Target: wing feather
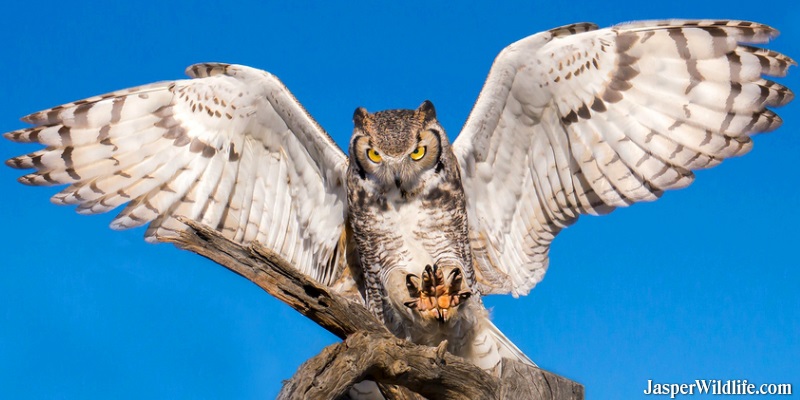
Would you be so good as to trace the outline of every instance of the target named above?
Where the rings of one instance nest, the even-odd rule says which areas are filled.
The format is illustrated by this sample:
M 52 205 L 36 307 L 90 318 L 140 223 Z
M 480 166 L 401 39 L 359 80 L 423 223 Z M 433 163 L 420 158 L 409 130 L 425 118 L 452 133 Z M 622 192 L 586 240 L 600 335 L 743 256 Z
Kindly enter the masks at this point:
M 466 191 L 471 243 L 482 292 L 525 294 L 545 275 L 550 242 L 561 229 L 575 222 L 580 214 L 601 214 L 641 201 L 654 201 L 666 190 L 687 187 L 694 179 L 693 170 L 715 166 L 725 159 L 746 153 L 752 146 L 751 134 L 777 129 L 782 120 L 768 108 L 786 105 L 794 96 L 788 88 L 761 76 L 784 76 L 794 61 L 782 54 L 748 44 L 766 43 L 778 33 L 766 25 L 743 21 L 699 21 L 669 20 L 638 22 L 597 30 L 590 24 L 562 27 L 528 37 L 504 49 L 495 61 L 474 108 L 454 146 Z
M 344 265 L 335 253 L 344 229 L 346 199 L 343 184 L 347 163 L 345 155 L 299 104 L 281 82 L 268 73 L 243 66 L 223 64 L 199 64 L 186 69 L 191 79 L 149 84 L 78 101 L 28 115 L 23 120 L 35 126 L 7 133 L 5 137 L 13 141 L 42 143 L 47 148 L 6 161 L 11 167 L 37 170 L 20 178 L 21 182 L 33 185 L 70 184 L 53 198 L 53 203 L 77 205 L 77 211 L 84 214 L 103 213 L 127 203 L 110 225 L 116 230 L 150 224 L 144 235 L 149 242 L 173 235 L 186 227 L 176 219 L 180 216 L 203 222 L 222 232 L 226 237 L 245 244 L 257 241 L 273 249 L 304 272 L 327 285 L 340 277 Z

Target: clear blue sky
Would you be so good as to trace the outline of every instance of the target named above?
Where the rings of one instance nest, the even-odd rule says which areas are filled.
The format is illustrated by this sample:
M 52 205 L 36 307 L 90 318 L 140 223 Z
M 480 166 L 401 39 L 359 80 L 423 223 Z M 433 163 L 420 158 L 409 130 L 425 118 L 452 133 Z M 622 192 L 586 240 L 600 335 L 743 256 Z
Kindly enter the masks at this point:
M 21 115 L 89 96 L 149 82 L 180 78 L 187 64 L 220 60 L 266 69 L 279 76 L 323 127 L 344 147 L 349 137 L 353 109 L 411 108 L 430 98 L 451 138 L 457 134 L 478 93 L 494 56 L 506 45 L 529 34 L 571 22 L 592 21 L 604 27 L 621 21 L 680 17 L 749 19 L 771 24 L 784 33 L 770 47 L 800 59 L 800 2 L 788 0 L 760 4 L 738 1 L 548 1 L 501 4 L 419 4 L 375 6 L 370 2 L 337 7 L 328 2 L 266 5 L 261 2 L 68 2 L 16 2 L 4 5 L 1 20 L 0 132 L 22 128 Z M 756 383 L 791 382 L 800 393 L 800 263 L 797 259 L 800 194 L 797 160 L 800 149 L 800 100 L 779 111 L 786 123 L 779 131 L 757 137 L 752 153 L 700 174 L 693 187 L 601 218 L 585 218 L 555 239 L 550 270 L 542 283 L 526 298 L 490 297 L 496 324 L 542 367 L 585 384 L 589 399 L 631 399 L 641 397 L 648 379 L 664 382 L 690 382 L 696 379 L 747 379 Z M 0 170 L 2 249 L 0 284 L 0 398 L 260 398 L 273 396 L 302 362 L 336 339 L 244 279 L 208 261 L 168 245 L 149 245 L 140 240 L 144 231 L 113 232 L 106 227 L 113 215 L 86 217 L 48 203 L 55 188 L 29 188 L 15 182 L 19 172 L 2 166 Z M 0 160 L 35 148 L 1 141 Z M 800 92 L 800 68 L 782 82 Z

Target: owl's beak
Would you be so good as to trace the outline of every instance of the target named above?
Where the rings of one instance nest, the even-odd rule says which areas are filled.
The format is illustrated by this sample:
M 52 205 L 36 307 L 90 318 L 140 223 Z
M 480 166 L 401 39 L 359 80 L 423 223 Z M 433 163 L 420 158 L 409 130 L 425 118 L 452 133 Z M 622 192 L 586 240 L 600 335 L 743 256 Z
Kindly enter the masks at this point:
M 395 184 L 398 189 L 401 187 L 401 180 L 399 176 L 400 175 L 396 175 L 394 181 Z

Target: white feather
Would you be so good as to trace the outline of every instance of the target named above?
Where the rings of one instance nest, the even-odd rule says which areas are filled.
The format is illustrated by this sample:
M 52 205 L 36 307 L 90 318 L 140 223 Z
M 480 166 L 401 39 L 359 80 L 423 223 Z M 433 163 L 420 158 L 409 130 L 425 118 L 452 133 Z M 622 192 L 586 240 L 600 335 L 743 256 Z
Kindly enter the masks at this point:
M 7 138 L 22 142 L 38 142 L 48 145 L 46 149 L 7 161 L 13 167 L 38 169 L 20 179 L 25 183 L 38 185 L 68 183 L 73 184 L 52 198 L 57 204 L 76 204 L 78 212 L 86 214 L 105 212 L 123 204 L 129 203 L 112 222 L 112 228 L 123 229 L 150 223 L 145 237 L 149 242 L 185 229 L 175 218 L 181 216 L 210 224 L 228 237 L 246 244 L 255 240 L 264 241 L 285 258 L 313 277 L 330 281 L 337 278 L 344 265 L 326 276 L 325 268 L 344 229 L 345 188 L 329 183 L 344 181 L 347 161 L 343 153 L 303 109 L 281 82 L 268 73 L 243 66 L 220 64 L 199 64 L 186 70 L 195 79 L 156 83 L 111 93 L 32 114 L 24 119 L 36 126 L 5 134 Z
M 748 135 L 777 128 L 782 121 L 766 107 L 784 105 L 794 97 L 785 87 L 761 78 L 761 73 L 782 76 L 794 61 L 781 54 L 740 44 L 765 42 L 778 34 L 770 27 L 750 22 L 669 20 L 626 24 L 606 29 L 582 31 L 569 36 L 570 29 L 556 29 L 525 38 L 505 48 L 496 59 L 473 111 L 453 146 L 460 163 L 467 204 L 474 254 L 483 293 L 525 294 L 544 276 L 549 245 L 560 229 L 574 223 L 580 213 L 601 214 L 635 202 L 656 200 L 666 190 L 688 186 L 694 177 L 690 170 L 715 166 L 725 158 L 746 153 L 752 145 Z

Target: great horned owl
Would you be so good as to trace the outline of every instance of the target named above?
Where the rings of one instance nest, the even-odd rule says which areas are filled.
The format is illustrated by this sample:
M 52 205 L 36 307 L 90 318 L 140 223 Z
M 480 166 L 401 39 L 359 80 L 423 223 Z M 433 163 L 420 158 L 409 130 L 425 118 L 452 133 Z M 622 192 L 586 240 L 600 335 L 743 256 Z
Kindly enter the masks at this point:
M 360 268 L 364 271 L 366 302 L 371 311 L 382 319 L 394 333 L 418 343 L 433 344 L 448 340 L 449 351 L 476 360 L 484 368 L 493 367 L 503 355 L 531 362 L 495 329 L 487 317 L 476 282 L 470 245 L 466 198 L 457 160 L 444 130 L 437 121 L 433 104 L 426 100 L 417 110 L 389 110 L 370 114 L 363 108 L 357 109 L 354 115 L 355 128 L 350 144 L 347 178 L 348 210 Z
M 625 24 L 598 30 L 593 24 L 575 24 L 536 34 L 510 45 L 498 55 L 470 116 L 452 147 L 429 101 L 415 109 L 371 113 L 357 109 L 349 159 L 275 77 L 261 70 L 226 64 L 198 64 L 186 70 L 192 79 L 150 84 L 55 107 L 24 118 L 35 126 L 4 134 L 11 141 L 44 143 L 45 149 L 7 161 L 11 167 L 37 169 L 19 180 L 32 185 L 70 184 L 52 199 L 56 204 L 75 204 L 84 215 L 105 212 L 128 203 L 111 225 L 117 230 L 149 224 L 145 238 L 152 242 L 186 228 L 176 216 L 198 220 L 240 243 L 258 242 L 276 251 L 300 270 L 336 290 L 353 293 L 397 334 L 422 344 L 436 345 L 447 338 L 452 352 L 490 369 L 503 357 L 528 359 L 490 323 L 480 296 L 495 293 L 526 294 L 546 273 L 550 241 L 582 214 L 600 214 L 640 201 L 655 201 L 665 190 L 685 187 L 693 181 L 693 170 L 715 166 L 726 158 L 746 153 L 752 145 L 749 135 L 778 128 L 782 120 L 766 107 L 785 106 L 793 97 L 789 89 L 761 76 L 783 76 L 794 62 L 782 54 L 740 43 L 765 43 L 778 33 L 768 26 L 744 21 L 691 21 L 671 20 Z

